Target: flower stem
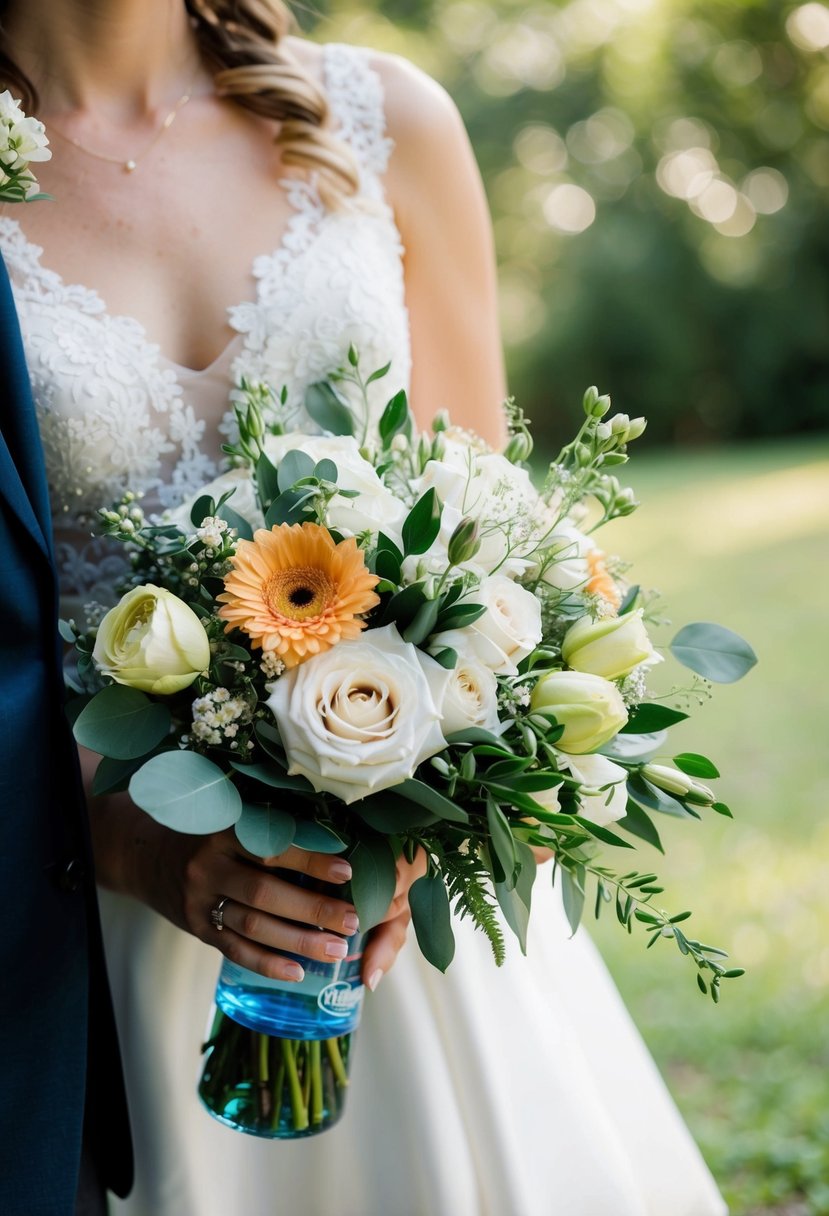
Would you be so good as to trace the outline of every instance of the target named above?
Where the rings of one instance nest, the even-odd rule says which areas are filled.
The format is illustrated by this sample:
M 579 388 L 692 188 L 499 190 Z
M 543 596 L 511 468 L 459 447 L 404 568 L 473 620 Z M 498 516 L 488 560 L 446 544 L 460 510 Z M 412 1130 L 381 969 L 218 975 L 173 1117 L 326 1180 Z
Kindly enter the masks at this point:
M 324 1115 L 321 1051 L 320 1041 L 316 1040 L 309 1043 L 309 1067 L 311 1082 L 311 1122 L 315 1125 L 322 1124 Z
M 291 1101 L 294 1120 L 294 1129 L 298 1131 L 306 1130 L 309 1124 L 307 1109 L 303 1101 L 302 1091 L 299 1078 L 295 1053 L 295 1042 L 283 1038 L 282 1043 L 283 1057 L 291 1095 Z
M 341 1055 L 338 1038 L 332 1038 L 325 1041 L 326 1051 L 328 1055 L 332 1070 L 340 1086 L 344 1087 L 348 1085 L 348 1075 Z

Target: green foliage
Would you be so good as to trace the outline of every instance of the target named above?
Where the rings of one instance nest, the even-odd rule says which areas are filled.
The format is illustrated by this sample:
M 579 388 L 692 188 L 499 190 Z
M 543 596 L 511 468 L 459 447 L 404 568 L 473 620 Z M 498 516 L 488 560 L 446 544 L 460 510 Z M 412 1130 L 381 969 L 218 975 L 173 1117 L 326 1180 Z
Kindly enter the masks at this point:
M 73 724 L 74 735 L 80 745 L 118 760 L 129 760 L 143 756 L 152 751 L 165 737 L 170 730 L 171 718 L 166 706 L 158 702 L 153 702 L 141 691 L 116 683 L 102 690 L 86 704 Z
M 452 930 L 450 904 L 445 884 L 441 875 L 427 874 L 418 879 L 413 885 L 409 893 L 409 902 L 418 944 L 425 958 L 440 971 L 445 972 L 454 957 L 455 949 L 454 935 Z
M 129 793 L 132 800 L 158 822 L 179 832 L 205 834 L 223 830 L 233 825 L 242 813 L 242 800 L 236 787 L 222 769 L 205 757 L 191 751 L 171 751 L 151 758 L 130 778 Z
M 476 927 L 486 934 L 491 946 L 496 964 L 500 966 L 505 959 L 505 947 L 503 934 L 497 912 L 487 892 L 491 874 L 479 857 L 472 851 L 466 854 L 446 852 L 436 847 L 439 864 L 449 895 L 450 901 L 455 903 L 455 912 L 462 917 L 469 917 Z

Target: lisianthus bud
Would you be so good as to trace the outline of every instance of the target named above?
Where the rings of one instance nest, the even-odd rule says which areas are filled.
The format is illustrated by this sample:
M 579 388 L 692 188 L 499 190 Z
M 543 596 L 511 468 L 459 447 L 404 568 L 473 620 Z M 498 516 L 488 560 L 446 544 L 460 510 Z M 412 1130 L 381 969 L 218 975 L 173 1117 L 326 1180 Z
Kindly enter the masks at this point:
M 629 423 L 627 433 L 627 442 L 630 442 L 640 437 L 646 429 L 647 421 L 645 417 L 638 417 L 633 419 Z
M 629 433 L 630 420 L 628 415 L 621 413 L 617 413 L 611 417 L 608 421 L 612 434 L 617 437 L 624 443 Z
M 532 692 L 531 708 L 534 712 L 551 714 L 564 729 L 564 733 L 556 742 L 556 747 L 565 752 L 578 755 L 594 752 L 616 734 L 628 720 L 628 714 L 618 689 L 606 679 L 593 674 L 576 671 L 553 671 L 541 677 Z
M 432 423 L 432 430 L 434 434 L 446 431 L 450 426 L 451 422 L 448 411 L 444 410 L 439 410 L 436 414 Z
M 642 620 L 642 608 L 620 616 L 606 618 L 594 622 L 587 616 L 581 618 L 568 630 L 563 639 L 561 651 L 565 663 L 572 669 L 601 676 L 611 681 L 627 675 L 639 664 L 649 660 L 652 664 L 659 660 Z
M 648 782 L 669 794 L 695 805 L 706 806 L 712 805 L 716 799 L 715 793 L 707 786 L 679 770 L 668 766 L 657 764 L 645 764 L 641 771 L 642 775 Z
M 210 644 L 204 626 L 189 606 L 167 590 L 148 584 L 131 590 L 104 617 L 99 626 L 92 657 L 101 672 L 121 684 L 159 695 L 170 695 L 189 686 L 210 663 Z
M 528 460 L 533 450 L 533 441 L 529 431 L 523 430 L 512 435 L 508 442 L 503 454 L 512 463 L 521 463 Z
M 591 386 L 586 392 L 583 399 L 583 406 L 586 417 L 602 418 L 609 411 L 611 402 L 608 396 L 600 396 L 598 390 L 595 386 Z
M 479 529 L 478 521 L 469 517 L 464 517 L 456 526 L 449 540 L 447 548 L 448 561 L 451 566 L 457 566 L 469 561 L 475 556 L 480 548 Z

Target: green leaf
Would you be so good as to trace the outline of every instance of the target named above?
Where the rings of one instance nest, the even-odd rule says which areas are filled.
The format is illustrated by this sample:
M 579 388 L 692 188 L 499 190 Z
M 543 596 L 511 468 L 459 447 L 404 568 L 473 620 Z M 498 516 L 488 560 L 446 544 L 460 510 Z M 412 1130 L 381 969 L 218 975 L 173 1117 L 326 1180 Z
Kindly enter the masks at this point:
M 396 866 L 394 854 L 387 840 L 380 836 L 361 840 L 350 853 L 348 859 L 352 867 L 351 894 L 360 922 L 361 931 L 365 933 L 383 919 L 392 901 L 396 885 Z
M 226 829 L 236 822 L 242 812 L 242 799 L 228 775 L 206 757 L 189 751 L 169 751 L 149 759 L 133 776 L 128 787 L 132 800 L 158 822 L 180 832 L 192 834 L 206 834 Z
M 694 817 L 692 813 L 679 801 L 642 778 L 639 774 L 631 774 L 627 783 L 627 789 L 631 798 L 644 807 L 677 817 L 682 818 Z
M 664 854 L 664 850 L 658 832 L 647 813 L 632 799 L 628 799 L 626 816 L 616 822 L 616 826 L 629 832 L 633 835 L 644 840 Z
M 307 851 L 334 854 L 344 851 L 347 847 L 346 842 L 332 829 L 313 820 L 298 819 L 296 823 L 293 845 Z
M 255 735 L 260 745 L 267 754 L 278 763 L 279 767 L 283 769 L 287 767 L 285 750 L 279 733 L 274 725 L 261 719 L 255 726 Z
M 253 529 L 247 520 L 226 503 L 217 508 L 217 515 L 226 521 L 230 527 L 236 529 L 239 538 L 247 540 L 253 540 Z
M 667 737 L 667 729 L 653 732 L 640 734 L 628 733 L 620 733 L 615 736 L 598 750 L 603 754 L 615 760 L 645 762 L 663 750 Z
M 487 609 L 482 605 L 470 603 L 463 603 L 454 605 L 440 613 L 437 629 L 441 631 L 453 629 L 459 629 L 472 624 L 486 613 Z
M 452 670 L 457 666 L 458 655 L 457 651 L 450 647 L 445 647 L 432 654 L 431 657 L 439 664 L 446 669 Z
M 713 803 L 711 808 L 717 813 L 728 818 L 733 818 L 732 812 L 726 804 L 718 801 Z
M 508 821 L 501 808 L 494 798 L 487 796 L 487 821 L 492 849 L 504 875 L 503 880 L 509 888 L 513 887 L 516 865 L 516 856 L 515 841 Z
M 114 759 L 131 759 L 145 755 L 154 749 L 167 735 L 172 724 L 168 708 L 159 702 L 150 700 L 143 692 L 118 684 L 101 690 L 83 709 L 74 724 L 74 736 L 79 744 Z
M 423 604 L 427 602 L 423 584 L 419 582 L 405 587 L 393 595 L 384 609 L 382 624 L 396 623 L 401 632 L 412 621 Z
M 433 486 L 415 503 L 404 522 L 402 529 L 402 537 L 405 555 L 422 554 L 430 548 L 439 533 L 442 508 Z
M 553 789 L 564 781 L 564 775 L 547 770 L 528 773 L 497 774 L 499 785 L 519 792 L 530 793 Z M 496 776 L 490 768 L 486 776 Z
M 709 680 L 720 683 L 734 682 L 746 674 L 757 663 L 757 656 L 749 644 L 735 632 L 713 623 L 701 622 L 685 626 L 675 637 L 670 645 L 671 652 L 680 663 Z
M 289 449 L 279 462 L 277 469 L 278 485 L 281 493 L 291 489 L 297 482 L 303 479 L 313 477 L 315 468 L 315 462 L 308 454 L 297 449 Z
M 211 516 L 215 514 L 215 502 L 211 496 L 207 495 L 202 495 L 196 499 L 191 509 L 190 518 L 192 525 L 196 528 L 200 527 L 205 517 Z
M 277 469 L 265 454 L 261 453 L 256 464 L 256 481 L 259 498 L 264 511 L 267 509 L 279 493 L 279 486 Z
M 59 618 L 58 625 L 58 631 L 62 639 L 70 645 L 74 644 L 75 640 L 75 631 L 68 621 Z
M 396 794 L 388 789 L 351 803 L 349 809 L 376 831 L 391 834 L 402 834 L 413 829 L 431 825 L 439 821 L 437 816 L 424 807 Z
M 314 478 L 318 480 L 336 484 L 338 479 L 338 468 L 334 461 L 328 458 L 325 458 L 317 463 L 313 471 Z
M 639 705 L 632 714 L 620 733 L 625 734 L 644 734 L 660 731 L 688 718 L 688 714 L 668 707 L 648 702 Z
M 93 694 L 84 694 L 72 696 L 64 703 L 64 712 L 71 726 L 73 726 L 83 709 L 89 704 L 92 699 Z
M 276 764 L 271 765 L 262 763 L 246 764 L 231 760 L 231 766 L 242 775 L 250 779 L 273 788 L 279 788 L 304 793 L 314 793 L 313 788 L 305 777 L 290 775 Z
M 270 529 L 277 525 L 285 523 L 291 524 L 303 521 L 305 517 L 302 508 L 304 503 L 313 496 L 312 492 L 300 490 L 286 490 L 278 495 L 273 501 L 265 516 L 265 527 Z
M 441 972 L 445 972 L 454 957 L 455 943 L 451 922 L 449 899 L 444 882 L 440 875 L 427 875 L 418 879 L 412 886 L 409 893 L 409 903 L 418 944 L 425 958 Z
M 511 750 L 508 744 L 502 741 L 500 737 L 482 728 L 472 727 L 453 733 L 446 737 L 446 742 L 451 746 L 467 744 L 476 745 L 489 745 L 497 749 L 498 753 L 510 754 Z
M 379 433 L 384 448 L 388 448 L 394 436 L 399 432 L 411 433 L 411 418 L 406 393 L 401 390 L 387 403 L 379 422 Z
M 328 382 L 323 381 L 312 384 L 306 389 L 304 401 L 306 410 L 312 420 L 325 431 L 333 435 L 353 435 L 353 418 L 350 410 L 344 401 Z
M 634 847 L 630 842 L 617 835 L 606 827 L 598 825 L 587 819 L 580 814 L 577 818 L 577 822 L 592 836 L 607 844 L 628 849 Z
M 507 923 L 513 931 L 518 939 L 522 953 L 526 955 L 527 932 L 531 908 L 531 897 L 537 869 L 535 858 L 529 846 L 517 840 L 515 846 L 520 867 L 514 888 L 509 889 L 506 883 L 495 883 L 495 889 L 497 898 Z
M 640 585 L 634 585 L 629 587 L 623 598 L 618 610 L 618 616 L 626 614 L 634 608 L 640 589 Z
M 392 362 L 388 362 L 387 364 L 371 373 L 366 381 L 366 386 L 385 377 L 390 369 Z
M 427 600 L 421 605 L 410 624 L 406 626 L 402 632 L 403 640 L 417 646 L 427 639 L 435 629 L 439 608 L 439 600 L 434 600 Z
M 693 777 L 704 778 L 718 778 L 720 773 L 712 762 L 702 755 L 694 753 L 683 753 L 673 758 L 674 764 L 685 773 Z
M 243 802 L 242 811 L 235 828 L 237 838 L 242 846 L 249 852 L 264 859 L 280 856 L 287 850 L 294 840 L 296 827 L 296 822 L 290 814 L 274 807 Z
M 118 760 L 103 756 L 96 769 L 91 788 L 91 792 L 95 797 L 118 790 L 126 790 L 129 779 L 141 766 L 144 761 L 143 757 L 126 760 Z
M 569 870 L 561 869 L 563 903 L 565 912 L 571 931 L 571 935 L 575 935 L 581 920 L 585 898 L 585 894 L 582 886 L 578 885 L 577 881 Z
M 408 778 L 394 787 L 395 792 L 401 794 L 414 803 L 423 807 L 433 813 L 440 819 L 458 823 L 468 823 L 469 819 L 468 814 L 459 806 L 441 794 L 426 783 L 414 778 Z

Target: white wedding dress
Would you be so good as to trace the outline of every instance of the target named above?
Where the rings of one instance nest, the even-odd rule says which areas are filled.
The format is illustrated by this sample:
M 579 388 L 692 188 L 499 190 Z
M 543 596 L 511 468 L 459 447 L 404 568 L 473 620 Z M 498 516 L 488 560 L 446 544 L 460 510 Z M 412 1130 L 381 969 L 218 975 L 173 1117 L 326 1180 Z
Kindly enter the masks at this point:
M 129 1216 L 721 1216 L 726 1207 L 588 937 L 581 930 L 572 941 L 547 868 L 538 878 L 527 959 L 511 938 L 507 964 L 496 970 L 483 936 L 458 923 L 456 959 L 445 977 L 428 966 L 412 940 L 376 993 L 367 996 L 345 1116 L 335 1130 L 296 1144 L 264 1141 L 227 1130 L 208 1116 L 195 1096 L 201 1045 L 220 960 L 218 954 L 134 901 L 102 893 L 102 913 L 134 1131 L 138 1178 L 132 1196 L 112 1209 Z M 165 358 L 134 319 L 109 315 L 100 296 L 49 271 L 15 219 L 0 218 L 0 246 L 13 280 L 40 418 L 52 496 L 65 616 L 111 604 L 122 558 L 90 535 L 83 513 L 110 502 L 127 488 L 146 490 L 145 508 L 173 505 L 216 472 L 230 389 L 242 374 L 285 386 L 300 426 L 304 388 L 343 362 L 351 342 L 368 368 L 392 361 L 392 378 L 373 388 L 375 409 L 409 378 L 409 349 L 399 236 L 381 186 L 388 155 L 380 81 L 365 51 L 332 45 L 325 50 L 325 83 L 336 123 L 358 158 L 367 206 L 358 212 L 326 214 L 311 182 L 283 181 L 295 211 L 280 244 L 255 262 L 256 300 L 229 310 L 235 335 L 224 353 L 205 371 L 186 370 Z

